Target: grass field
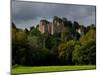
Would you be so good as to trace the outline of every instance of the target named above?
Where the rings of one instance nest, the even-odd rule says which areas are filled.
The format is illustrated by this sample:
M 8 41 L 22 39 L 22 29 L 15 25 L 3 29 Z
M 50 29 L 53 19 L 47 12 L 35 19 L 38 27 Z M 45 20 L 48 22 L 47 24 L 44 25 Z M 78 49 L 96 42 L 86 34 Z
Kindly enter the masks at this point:
M 13 68 L 12 69 L 12 75 L 20 74 L 29 73 L 34 73 L 47 72 L 54 72 L 61 71 L 59 72 L 64 71 L 69 71 L 82 70 L 86 70 L 90 69 L 88 70 L 94 69 L 97 67 L 94 65 L 87 65 L 89 66 L 85 65 L 83 66 L 44 66 L 32 67 L 28 67 L 20 66 Z

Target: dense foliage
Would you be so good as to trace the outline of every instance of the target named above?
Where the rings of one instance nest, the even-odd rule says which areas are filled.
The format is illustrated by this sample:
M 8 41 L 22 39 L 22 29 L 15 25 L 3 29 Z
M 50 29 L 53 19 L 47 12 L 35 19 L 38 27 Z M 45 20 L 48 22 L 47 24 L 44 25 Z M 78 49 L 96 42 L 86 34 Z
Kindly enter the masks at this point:
M 84 65 L 88 64 L 93 65 L 91 64 L 95 65 L 96 63 L 96 29 L 95 25 L 92 24 L 92 25 L 86 27 L 82 25 L 79 25 L 76 21 L 72 23 L 72 22 L 67 20 L 66 18 L 61 18 L 63 19 L 58 19 L 59 21 L 62 20 L 64 23 L 65 30 L 64 31 L 59 33 L 55 33 L 52 35 L 47 33 L 41 34 L 41 33 L 38 29 L 38 24 L 37 27 L 30 27 L 30 30 L 26 29 L 21 29 L 17 28 L 15 24 L 13 22 L 12 25 L 12 65 L 19 64 L 17 65 L 33 66 L 50 65 Z M 81 33 L 78 33 L 77 29 L 79 28 L 81 29 Z M 56 16 L 55 19 L 57 19 L 58 18 Z

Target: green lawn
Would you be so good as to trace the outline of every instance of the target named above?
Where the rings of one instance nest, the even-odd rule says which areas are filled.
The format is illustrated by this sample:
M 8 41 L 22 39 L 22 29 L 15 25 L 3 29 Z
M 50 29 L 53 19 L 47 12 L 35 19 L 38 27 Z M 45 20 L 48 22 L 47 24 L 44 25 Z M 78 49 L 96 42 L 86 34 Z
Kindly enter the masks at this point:
M 32 67 L 28 67 L 20 66 L 13 68 L 12 69 L 12 73 L 13 75 L 25 73 L 33 73 L 46 72 L 52 72 L 63 71 L 67 71 L 80 70 L 89 70 L 87 69 L 91 70 L 89 69 L 94 69 L 97 67 L 94 65 L 88 65 L 90 66 L 84 65 L 86 66 L 44 66 Z

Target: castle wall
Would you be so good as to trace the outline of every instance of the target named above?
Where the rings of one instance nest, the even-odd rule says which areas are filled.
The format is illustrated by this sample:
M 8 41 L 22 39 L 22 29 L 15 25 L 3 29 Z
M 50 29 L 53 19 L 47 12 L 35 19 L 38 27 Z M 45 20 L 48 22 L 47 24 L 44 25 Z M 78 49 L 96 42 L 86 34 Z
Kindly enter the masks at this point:
M 46 20 L 41 20 L 39 26 L 39 30 L 41 33 L 45 33 L 46 32 L 52 34 L 62 32 L 62 31 L 64 27 L 64 26 L 63 22 L 59 22 L 55 20 L 53 23 L 47 22 L 46 24 Z

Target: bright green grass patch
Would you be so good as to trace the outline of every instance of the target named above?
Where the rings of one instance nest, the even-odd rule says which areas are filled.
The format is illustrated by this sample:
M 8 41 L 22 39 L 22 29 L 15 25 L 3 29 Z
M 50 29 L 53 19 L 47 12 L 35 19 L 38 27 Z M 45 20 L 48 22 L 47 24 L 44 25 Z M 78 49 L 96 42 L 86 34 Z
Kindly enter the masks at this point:
M 34 73 L 47 72 L 56 72 L 61 71 L 59 72 L 64 71 L 68 71 L 81 70 L 85 70 L 96 69 L 96 66 L 94 65 L 86 65 L 84 66 L 43 66 L 31 67 L 17 66 L 19 67 L 12 68 L 12 73 L 13 75 L 27 73 Z

